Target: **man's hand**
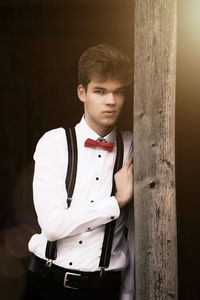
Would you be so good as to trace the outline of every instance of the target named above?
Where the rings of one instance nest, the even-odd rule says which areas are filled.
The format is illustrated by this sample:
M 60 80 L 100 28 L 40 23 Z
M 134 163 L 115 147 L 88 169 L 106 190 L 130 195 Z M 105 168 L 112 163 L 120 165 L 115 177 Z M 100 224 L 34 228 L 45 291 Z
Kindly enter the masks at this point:
M 133 161 L 132 157 L 130 157 L 120 170 L 114 175 L 114 177 L 116 185 L 116 192 L 115 197 L 118 203 L 120 208 L 121 208 L 127 204 L 131 199 L 133 192 Z

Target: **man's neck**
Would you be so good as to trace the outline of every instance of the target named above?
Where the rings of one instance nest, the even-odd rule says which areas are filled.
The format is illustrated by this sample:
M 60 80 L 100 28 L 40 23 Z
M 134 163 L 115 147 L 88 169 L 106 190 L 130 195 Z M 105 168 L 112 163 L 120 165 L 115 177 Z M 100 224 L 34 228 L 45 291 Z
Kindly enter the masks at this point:
M 107 135 L 113 130 L 115 126 L 105 127 L 101 127 L 96 124 L 90 124 L 90 123 L 84 115 L 84 119 L 89 128 L 91 129 L 97 134 L 101 137 L 105 137 Z
M 99 136 L 103 138 L 104 137 L 108 135 L 113 129 L 113 127 L 109 129 L 108 128 L 105 130 L 95 130 L 93 129 Z

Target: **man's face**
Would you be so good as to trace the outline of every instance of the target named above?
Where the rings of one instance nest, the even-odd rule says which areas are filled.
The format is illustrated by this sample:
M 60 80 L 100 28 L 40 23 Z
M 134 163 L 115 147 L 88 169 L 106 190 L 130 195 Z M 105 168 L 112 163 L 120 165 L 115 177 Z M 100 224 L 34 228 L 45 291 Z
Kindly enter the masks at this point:
M 113 128 L 119 116 L 124 103 L 124 85 L 117 80 L 111 78 L 104 81 L 97 78 L 99 77 L 94 77 L 88 85 L 87 90 L 81 85 L 78 86 L 78 95 L 80 100 L 84 103 L 85 119 L 88 125 L 96 132 L 100 135 L 103 136 L 109 133 Z

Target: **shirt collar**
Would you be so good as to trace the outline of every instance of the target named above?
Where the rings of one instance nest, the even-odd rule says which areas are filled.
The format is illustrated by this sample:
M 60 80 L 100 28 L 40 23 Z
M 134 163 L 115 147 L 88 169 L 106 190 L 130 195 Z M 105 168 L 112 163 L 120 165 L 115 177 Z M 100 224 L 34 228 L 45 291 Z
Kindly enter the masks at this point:
M 82 140 L 83 143 L 88 138 L 95 140 L 97 140 L 100 136 L 94 131 L 89 127 L 85 120 L 84 115 L 83 116 L 80 122 L 80 123 L 77 124 L 76 127 L 75 126 L 77 132 L 79 141 Z M 114 142 L 116 138 L 116 125 L 111 132 L 102 138 L 105 138 L 107 142 Z

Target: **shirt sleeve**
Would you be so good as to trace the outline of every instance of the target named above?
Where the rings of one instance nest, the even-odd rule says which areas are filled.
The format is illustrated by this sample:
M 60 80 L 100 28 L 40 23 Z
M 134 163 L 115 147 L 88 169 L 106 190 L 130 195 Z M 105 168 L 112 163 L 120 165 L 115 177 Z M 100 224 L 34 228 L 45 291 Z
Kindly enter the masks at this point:
M 118 218 L 120 214 L 120 210 L 115 197 L 108 197 L 97 203 L 89 201 L 85 205 L 83 210 L 82 207 L 72 206 L 68 208 L 66 203 L 67 195 L 65 184 L 66 171 L 67 167 L 62 167 L 65 160 L 64 158 L 67 152 L 66 149 L 67 145 L 66 142 L 65 131 L 63 128 L 52 130 L 43 135 L 43 137 L 38 142 L 34 156 L 35 166 L 33 181 L 33 197 L 35 209 L 38 217 L 38 222 L 45 237 L 50 241 L 61 239 L 65 237 L 79 234 L 87 231 L 91 229 L 107 223 L 114 219 Z
M 127 239 L 129 258 L 129 263 L 122 273 L 121 287 L 120 300 L 134 300 L 134 230 L 133 205 L 133 201 L 129 204 L 128 211 L 127 223 L 128 231 L 128 235 Z
M 133 155 L 133 136 L 131 132 L 127 131 L 122 133 L 123 134 L 124 150 L 124 162 L 126 162 L 129 158 L 129 157 Z

